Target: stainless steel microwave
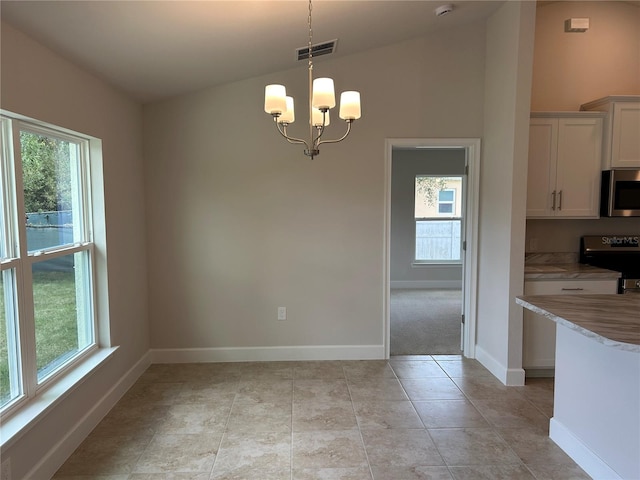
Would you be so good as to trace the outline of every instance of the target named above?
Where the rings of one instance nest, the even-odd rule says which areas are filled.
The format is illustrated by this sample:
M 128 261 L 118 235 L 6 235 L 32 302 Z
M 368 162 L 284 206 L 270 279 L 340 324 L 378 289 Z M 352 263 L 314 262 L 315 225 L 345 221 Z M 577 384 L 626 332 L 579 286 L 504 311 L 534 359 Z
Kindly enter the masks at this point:
M 614 169 L 602 172 L 601 191 L 601 202 L 600 215 L 607 217 L 640 217 L 640 169 Z

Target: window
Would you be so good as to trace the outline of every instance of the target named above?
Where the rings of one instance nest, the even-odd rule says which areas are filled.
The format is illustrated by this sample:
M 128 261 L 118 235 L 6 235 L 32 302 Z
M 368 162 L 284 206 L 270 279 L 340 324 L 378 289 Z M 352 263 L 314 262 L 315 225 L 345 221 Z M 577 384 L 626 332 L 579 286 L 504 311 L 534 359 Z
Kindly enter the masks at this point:
M 89 138 L 58 129 L 44 126 L 4 114 L 1 118 L 0 199 L 0 290 L 0 412 L 5 413 L 13 410 L 97 348 L 93 268 L 94 246 L 92 235 L 89 146 Z
M 452 216 L 454 212 L 455 200 L 455 190 L 451 189 L 446 189 L 438 191 L 438 214 Z
M 438 176 L 418 175 L 415 180 L 415 232 L 416 236 L 415 251 L 415 263 L 429 264 L 436 263 L 461 263 L 461 216 L 462 180 L 462 176 Z

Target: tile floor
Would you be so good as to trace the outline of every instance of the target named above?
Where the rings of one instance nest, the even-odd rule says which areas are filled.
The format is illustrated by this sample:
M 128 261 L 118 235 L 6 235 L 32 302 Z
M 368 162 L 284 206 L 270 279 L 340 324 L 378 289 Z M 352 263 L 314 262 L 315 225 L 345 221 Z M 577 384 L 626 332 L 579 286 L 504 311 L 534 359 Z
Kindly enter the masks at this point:
M 225 479 L 260 480 L 282 479 L 401 480 L 428 479 L 434 480 L 525 479 L 551 480 L 590 479 L 585 473 L 548 438 L 548 424 L 553 408 L 553 381 L 548 379 L 529 380 L 525 387 L 505 387 L 475 361 L 456 356 L 408 356 L 381 361 L 280 362 L 152 365 L 58 471 L 54 479 L 145 480 L 214 480 Z

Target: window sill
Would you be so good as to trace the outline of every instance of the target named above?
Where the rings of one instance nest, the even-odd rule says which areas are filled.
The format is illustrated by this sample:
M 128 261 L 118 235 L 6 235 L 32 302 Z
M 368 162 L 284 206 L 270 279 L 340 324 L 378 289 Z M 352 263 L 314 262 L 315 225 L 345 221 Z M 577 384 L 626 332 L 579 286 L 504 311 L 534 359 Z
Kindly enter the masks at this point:
M 436 268 L 441 268 L 458 267 L 462 266 L 462 262 L 433 262 L 432 263 L 428 262 L 412 262 L 412 268 L 421 268 L 425 267 Z
M 4 450 L 10 446 L 33 427 L 57 404 L 61 401 L 80 385 L 103 364 L 112 357 L 118 347 L 99 349 L 58 381 L 29 401 L 7 419 L 2 421 L 2 432 L 1 446 Z

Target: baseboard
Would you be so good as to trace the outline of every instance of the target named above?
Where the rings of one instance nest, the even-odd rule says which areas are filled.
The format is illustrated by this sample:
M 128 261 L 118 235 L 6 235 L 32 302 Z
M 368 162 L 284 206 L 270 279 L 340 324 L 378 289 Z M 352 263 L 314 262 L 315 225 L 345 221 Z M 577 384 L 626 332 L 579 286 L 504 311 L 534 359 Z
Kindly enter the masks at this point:
M 497 378 L 504 384 L 507 386 L 523 386 L 525 383 L 525 371 L 521 368 L 511 369 L 507 368 L 489 354 L 480 346 L 476 345 L 475 352 L 475 358 Z
M 622 478 L 576 437 L 560 422 L 553 417 L 550 422 L 550 438 L 590 476 L 595 480 L 621 480 Z
M 148 351 L 132 368 L 127 371 L 115 385 L 85 414 L 27 474 L 25 478 L 36 479 L 51 478 L 82 442 L 114 406 L 118 401 L 150 365 L 151 356 Z
M 459 290 L 462 288 L 462 284 L 460 280 L 422 280 L 418 281 L 390 281 L 390 289 L 443 289 Z
M 291 361 L 314 360 L 364 360 L 385 359 L 384 345 L 339 345 L 337 346 L 290 346 L 268 347 L 245 347 L 165 349 L 151 349 L 151 363 L 200 363 L 223 362 L 262 361 Z

